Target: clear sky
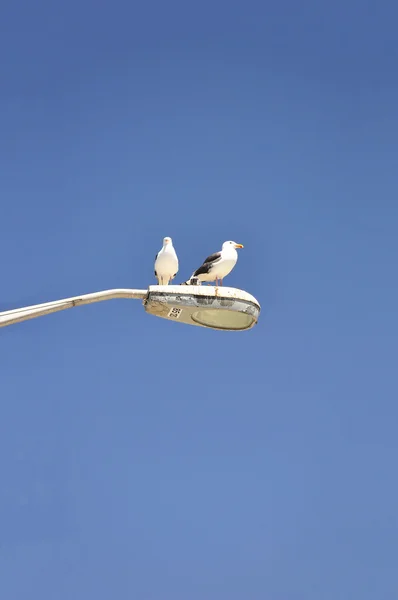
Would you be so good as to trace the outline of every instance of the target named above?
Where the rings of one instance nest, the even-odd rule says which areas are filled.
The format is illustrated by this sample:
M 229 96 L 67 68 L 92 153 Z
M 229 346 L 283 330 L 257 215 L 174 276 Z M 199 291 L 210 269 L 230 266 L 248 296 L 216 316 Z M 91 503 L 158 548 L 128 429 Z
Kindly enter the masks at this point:
M 154 282 L 153 261 L 165 235 L 172 237 L 181 262 L 177 282 L 185 280 L 205 257 L 231 238 L 245 246 L 226 284 L 251 292 L 263 305 L 259 325 L 249 332 L 227 333 L 179 325 L 147 315 L 137 301 L 118 300 L 70 310 L 0 330 L 0 596 L 6 600 L 107 600 L 111 598 L 150 600 L 396 600 L 398 593 L 398 490 L 397 475 L 398 369 L 397 269 L 398 179 L 398 7 L 394 1 L 166 2 L 20 0 L 2 6 L 0 24 L 0 229 L 1 279 L 0 310 L 116 287 L 145 288 Z

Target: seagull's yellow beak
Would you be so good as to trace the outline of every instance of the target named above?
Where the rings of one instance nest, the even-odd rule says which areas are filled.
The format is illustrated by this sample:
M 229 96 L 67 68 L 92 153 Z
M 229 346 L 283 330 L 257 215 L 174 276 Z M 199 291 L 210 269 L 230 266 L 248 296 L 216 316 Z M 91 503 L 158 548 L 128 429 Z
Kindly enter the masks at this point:
M 235 248 L 243 248 L 245 247 L 241 244 L 235 244 Z

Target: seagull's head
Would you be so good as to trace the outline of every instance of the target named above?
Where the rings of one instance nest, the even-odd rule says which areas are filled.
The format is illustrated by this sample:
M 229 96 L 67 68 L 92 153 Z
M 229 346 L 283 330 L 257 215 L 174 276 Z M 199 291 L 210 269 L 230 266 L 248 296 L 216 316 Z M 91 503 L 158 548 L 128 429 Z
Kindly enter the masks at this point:
M 226 249 L 230 247 L 232 247 L 236 249 L 245 247 L 241 244 L 239 244 L 233 241 L 227 241 L 223 243 L 222 248 L 222 249 Z
M 172 245 L 172 241 L 171 237 L 165 237 L 163 240 L 163 246 Z

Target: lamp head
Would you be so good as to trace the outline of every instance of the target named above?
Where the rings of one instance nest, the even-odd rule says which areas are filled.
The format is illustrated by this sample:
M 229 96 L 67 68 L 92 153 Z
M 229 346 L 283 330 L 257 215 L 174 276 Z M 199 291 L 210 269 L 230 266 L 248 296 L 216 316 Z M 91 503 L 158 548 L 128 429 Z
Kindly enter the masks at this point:
M 143 304 L 147 313 L 170 320 L 192 325 L 227 331 L 239 331 L 250 329 L 257 323 L 261 309 L 257 300 L 245 291 L 227 287 L 203 286 L 189 286 L 170 285 L 166 286 L 150 286 Z

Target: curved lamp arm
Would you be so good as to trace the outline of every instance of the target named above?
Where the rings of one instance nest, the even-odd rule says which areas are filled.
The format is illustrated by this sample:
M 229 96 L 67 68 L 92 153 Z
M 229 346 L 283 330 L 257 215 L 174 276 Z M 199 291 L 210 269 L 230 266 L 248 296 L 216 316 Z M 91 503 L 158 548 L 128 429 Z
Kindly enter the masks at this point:
M 147 296 L 148 290 L 126 289 L 112 289 L 74 297 L 59 300 L 45 303 L 11 310 L 0 313 L 0 327 L 2 327 L 59 311 L 83 305 L 113 299 L 125 298 L 132 299 L 143 299 Z

